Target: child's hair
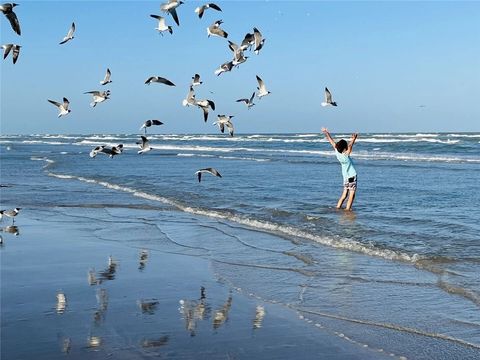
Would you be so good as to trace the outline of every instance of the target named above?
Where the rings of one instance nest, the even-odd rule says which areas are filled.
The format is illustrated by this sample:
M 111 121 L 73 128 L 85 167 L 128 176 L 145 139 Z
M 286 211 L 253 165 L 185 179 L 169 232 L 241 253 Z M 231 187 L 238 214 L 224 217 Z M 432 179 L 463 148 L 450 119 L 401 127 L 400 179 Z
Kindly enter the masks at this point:
M 347 140 L 341 139 L 335 145 L 336 150 L 340 153 L 343 153 L 348 147 L 348 145 L 346 141 Z

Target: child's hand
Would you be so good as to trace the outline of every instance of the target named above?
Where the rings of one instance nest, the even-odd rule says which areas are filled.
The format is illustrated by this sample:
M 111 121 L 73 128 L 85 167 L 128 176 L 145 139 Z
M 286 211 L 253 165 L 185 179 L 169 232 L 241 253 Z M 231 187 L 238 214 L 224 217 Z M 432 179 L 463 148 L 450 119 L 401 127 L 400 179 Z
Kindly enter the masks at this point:
M 352 136 L 352 140 L 356 140 L 358 136 L 358 133 L 353 133 Z
M 322 127 L 321 131 L 324 133 L 328 133 L 328 129 L 324 127 Z

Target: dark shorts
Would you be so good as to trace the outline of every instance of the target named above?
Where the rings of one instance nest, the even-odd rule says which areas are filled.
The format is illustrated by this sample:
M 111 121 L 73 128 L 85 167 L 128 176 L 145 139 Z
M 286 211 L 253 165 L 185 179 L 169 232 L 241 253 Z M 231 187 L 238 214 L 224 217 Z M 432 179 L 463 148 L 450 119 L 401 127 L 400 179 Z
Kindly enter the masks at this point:
M 344 189 L 355 190 L 356 190 L 357 186 L 357 176 L 355 176 L 348 179 L 344 182 Z

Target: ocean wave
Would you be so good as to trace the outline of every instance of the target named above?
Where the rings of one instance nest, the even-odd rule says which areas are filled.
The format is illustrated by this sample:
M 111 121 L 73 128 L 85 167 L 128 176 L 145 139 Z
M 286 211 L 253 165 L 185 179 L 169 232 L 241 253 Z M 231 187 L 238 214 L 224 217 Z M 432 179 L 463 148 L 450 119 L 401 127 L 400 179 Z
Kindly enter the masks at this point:
M 157 201 L 175 208 L 181 211 L 192 214 L 230 221 L 255 229 L 280 235 L 305 239 L 330 247 L 361 253 L 386 259 L 414 263 L 422 258 L 419 254 L 412 254 L 390 249 L 376 247 L 373 245 L 367 245 L 355 240 L 342 238 L 335 238 L 312 233 L 295 227 L 263 220 L 254 219 L 244 216 L 236 214 L 230 211 L 223 211 L 194 207 L 183 204 L 177 200 L 149 193 L 130 187 L 116 184 L 105 181 L 87 178 L 79 176 L 60 174 L 49 172 L 48 176 L 64 179 L 73 179 L 88 183 L 100 185 L 110 189 L 126 192 L 138 197 L 153 201 Z

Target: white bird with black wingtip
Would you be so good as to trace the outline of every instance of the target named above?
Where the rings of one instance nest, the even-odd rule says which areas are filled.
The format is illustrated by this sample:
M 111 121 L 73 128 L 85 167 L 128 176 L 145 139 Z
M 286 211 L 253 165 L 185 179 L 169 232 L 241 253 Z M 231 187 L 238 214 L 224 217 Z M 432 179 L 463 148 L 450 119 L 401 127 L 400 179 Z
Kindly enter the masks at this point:
M 110 94 L 110 92 L 111 91 L 107 90 L 102 92 L 100 91 L 91 91 L 83 93 L 85 94 L 91 94 L 93 99 L 93 100 L 90 104 L 91 107 L 95 107 L 97 104 L 106 101 L 107 99 L 111 99 L 109 98 Z
M 226 38 L 228 37 L 228 33 L 221 29 L 220 26 L 223 22 L 222 20 L 217 20 L 211 25 L 207 28 L 207 31 L 208 37 L 212 36 L 216 36 Z
M 59 117 L 69 114 L 71 111 L 69 108 L 69 103 L 68 99 L 64 97 L 63 99 L 63 103 L 61 103 L 48 99 L 48 103 L 49 102 L 56 106 L 59 110 L 58 118 Z
M 194 173 L 197 175 L 199 183 L 200 182 L 201 182 L 202 173 L 208 173 L 212 175 L 217 177 L 222 178 L 221 174 L 214 168 L 205 168 L 197 171 Z
M 201 17 L 202 19 L 205 10 L 209 9 L 213 9 L 218 11 L 222 11 L 220 7 L 217 5 L 213 3 L 208 3 L 206 4 L 196 8 L 195 11 L 195 13 L 197 13 L 200 19 Z
M 257 86 L 258 91 L 257 93 L 257 97 L 261 99 L 263 97 L 270 94 L 271 92 L 267 90 L 264 82 L 257 74 L 256 78 L 258 83 L 258 88 Z
M 0 10 L 6 17 L 9 21 L 12 28 L 18 35 L 21 35 L 21 31 L 19 22 L 17 16 L 13 10 L 14 6 L 15 7 L 19 5 L 15 3 L 5 3 L 1 5 L 0 6 Z
M 200 100 L 196 101 L 195 105 L 196 105 L 203 110 L 204 117 L 204 121 L 207 122 L 208 118 L 209 108 L 211 108 L 214 112 L 215 110 L 215 104 L 212 100 L 206 99 L 202 100 Z
M 183 1 L 175 0 L 168 0 L 167 2 L 162 4 L 161 6 L 161 10 L 170 14 L 174 20 L 177 25 L 179 26 L 179 21 L 178 16 L 176 10 L 180 5 L 184 3 Z
M 146 130 L 148 127 L 155 126 L 164 125 L 162 124 L 164 123 L 159 120 L 153 119 L 151 120 L 146 120 L 142 125 L 140 129 L 141 131 L 143 128 L 146 135 Z
M 324 107 L 329 106 L 337 106 L 337 103 L 333 101 L 332 100 L 332 96 L 330 92 L 326 86 L 325 89 L 325 101 L 320 104 Z
M 149 143 L 148 139 L 144 136 L 141 136 L 141 142 L 136 142 L 137 146 L 138 144 L 140 149 L 138 152 L 138 154 L 142 154 L 151 150 L 152 150 L 152 148 L 149 144 Z
M 9 54 L 11 50 L 12 52 L 12 57 L 13 63 L 14 65 L 17 61 L 20 51 L 21 45 L 13 44 L 5 44 L 1 46 L 3 48 L 4 52 L 4 54 L 3 59 L 7 59 L 6 58 Z
M 161 16 L 153 14 L 151 14 L 150 17 L 151 17 L 158 20 L 158 24 L 156 28 L 154 29 L 157 30 L 163 37 L 163 32 L 167 31 L 171 34 L 173 34 L 173 30 L 172 26 L 167 26 L 166 23 L 165 18 Z
M 244 98 L 236 100 L 236 102 L 244 102 L 246 105 L 248 109 L 249 109 L 255 105 L 255 103 L 253 101 L 255 96 L 255 92 L 253 92 L 250 98 Z
M 15 208 L 11 210 L 0 210 L 0 220 L 5 216 L 12 218 L 12 224 L 16 223 L 15 222 L 15 218 L 18 214 L 20 212 L 21 208 Z
M 231 120 L 234 116 L 221 115 L 217 115 L 217 121 L 212 124 L 214 125 L 218 125 L 219 129 L 223 134 L 226 126 L 228 128 L 230 136 L 232 136 L 233 138 L 234 132 L 234 128 L 233 124 Z
M 175 84 L 169 80 L 165 78 L 158 76 L 150 76 L 145 82 L 145 84 L 149 85 L 152 83 L 159 83 L 164 84 L 170 86 L 175 86 Z
M 112 82 L 111 79 L 111 72 L 109 68 L 107 68 L 105 76 L 103 80 L 101 81 L 100 82 L 101 85 L 105 85 Z
M 73 21 L 72 24 L 67 34 L 59 44 L 63 44 L 73 39 L 74 38 L 74 34 L 76 29 L 75 27 L 75 23 Z

